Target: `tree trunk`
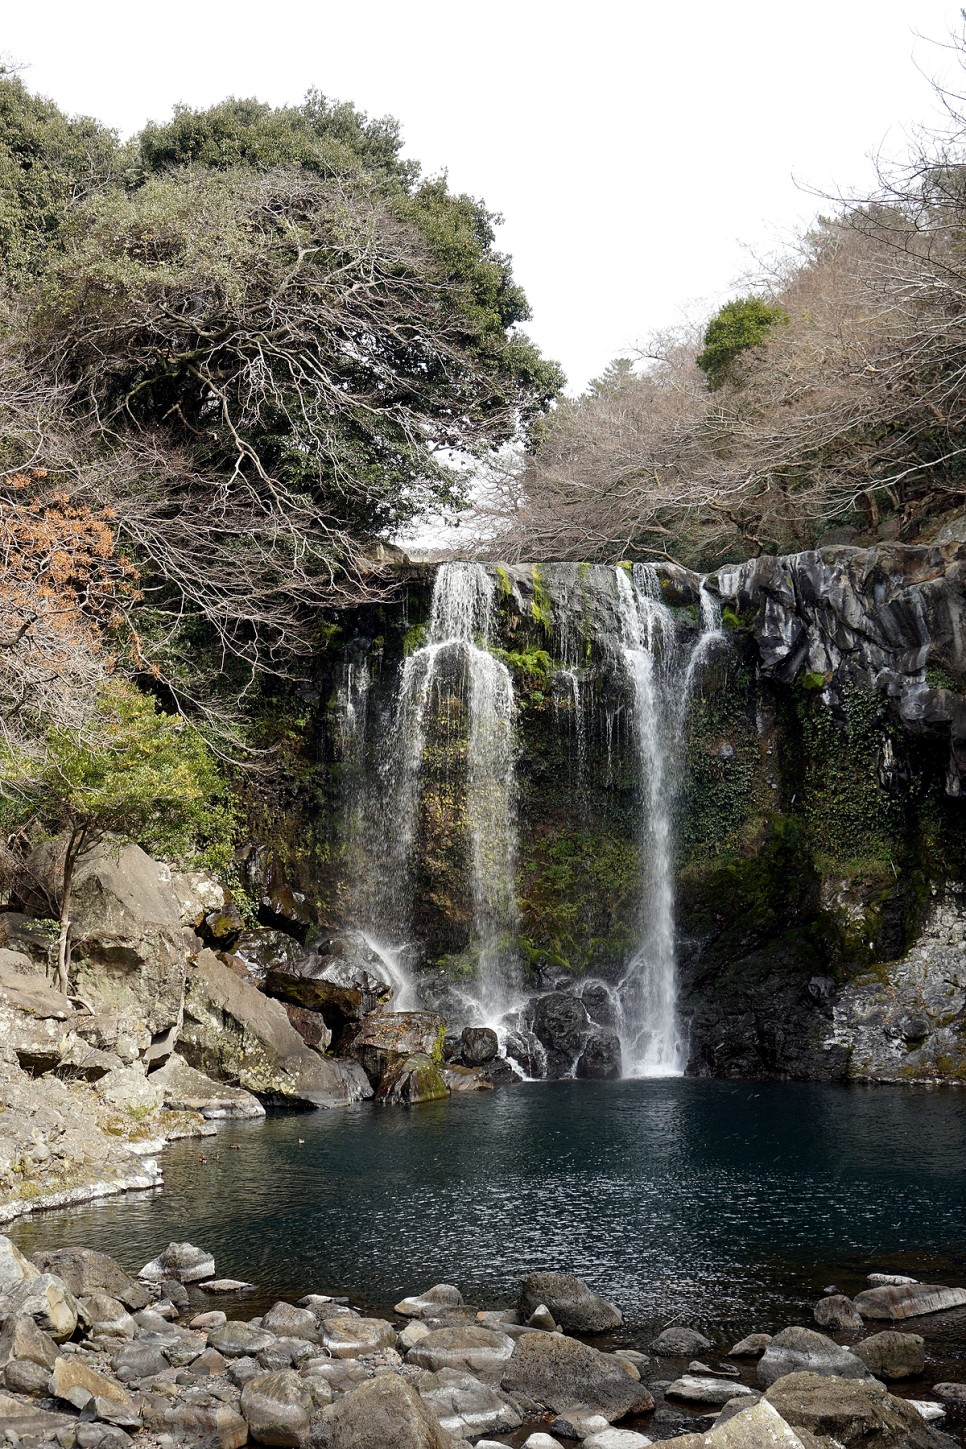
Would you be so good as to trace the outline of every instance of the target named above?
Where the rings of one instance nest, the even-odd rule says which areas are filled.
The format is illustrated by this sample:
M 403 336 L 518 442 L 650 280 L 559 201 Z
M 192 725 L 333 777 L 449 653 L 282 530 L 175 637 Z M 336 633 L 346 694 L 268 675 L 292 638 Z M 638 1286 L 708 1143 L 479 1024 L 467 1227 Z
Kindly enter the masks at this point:
M 59 920 L 59 929 L 55 988 L 65 995 L 69 994 L 70 938 L 70 912 L 73 881 L 77 859 L 83 843 L 83 832 L 69 836 L 65 851 L 63 871 Z

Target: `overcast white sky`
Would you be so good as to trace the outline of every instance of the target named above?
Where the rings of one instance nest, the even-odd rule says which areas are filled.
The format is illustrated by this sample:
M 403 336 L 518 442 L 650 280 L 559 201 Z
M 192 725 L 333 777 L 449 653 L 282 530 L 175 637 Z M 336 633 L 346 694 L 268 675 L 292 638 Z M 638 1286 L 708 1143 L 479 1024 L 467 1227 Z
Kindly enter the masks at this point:
M 649 333 L 726 301 L 757 253 L 770 252 L 812 216 L 818 204 L 795 185 L 844 190 L 868 183 L 872 151 L 901 152 L 909 126 L 936 113 L 926 73 L 949 72 L 949 58 L 928 40 L 945 40 L 959 15 L 959 6 L 935 0 L 728 0 L 637 0 L 569 6 L 560 0 L 487 0 L 472 6 L 440 0 L 317 1 L 169 0 L 151 6 L 126 0 L 48 0 L 5 10 L 0 50 L 26 65 L 24 81 L 71 111 L 89 112 L 126 134 L 169 115 L 174 102 L 205 106 L 233 93 L 279 103 L 298 101 L 309 87 L 402 121 L 407 152 L 506 216 L 500 237 L 534 306 L 530 332 L 548 354 L 562 361 L 574 390 Z

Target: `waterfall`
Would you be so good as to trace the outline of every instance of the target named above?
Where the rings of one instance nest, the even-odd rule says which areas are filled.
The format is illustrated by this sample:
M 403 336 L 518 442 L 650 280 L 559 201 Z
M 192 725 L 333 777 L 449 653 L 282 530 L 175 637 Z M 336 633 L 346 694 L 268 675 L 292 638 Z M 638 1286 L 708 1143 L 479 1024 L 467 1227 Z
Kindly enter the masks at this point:
M 674 912 L 674 812 L 688 704 L 699 672 L 720 634 L 718 607 L 702 585 L 699 594 L 699 633 L 687 653 L 678 647 L 675 617 L 661 599 L 660 578 L 653 566 L 637 564 L 632 571 L 619 566 L 614 570 L 620 632 L 620 652 L 631 695 L 633 743 L 638 762 L 642 808 L 641 843 L 644 864 L 638 915 L 638 941 L 619 987 L 619 1026 L 625 1075 L 645 1077 L 680 1075 L 686 1064 L 686 1048 L 677 1011 L 677 976 Z
M 421 774 L 430 719 L 439 699 L 444 674 L 458 669 L 466 706 L 467 749 L 466 804 L 473 945 L 479 958 L 473 992 L 475 1010 L 488 1020 L 503 1016 L 518 986 L 518 967 L 511 943 L 517 932 L 516 871 L 517 846 L 514 753 L 515 706 L 510 671 L 488 650 L 495 616 L 495 588 L 492 576 L 479 564 L 451 563 L 441 565 L 435 574 L 427 641 L 404 661 L 383 769 L 385 812 L 383 879 L 388 883 L 381 914 L 392 921 L 395 935 L 407 934 L 412 886 L 412 865 L 418 825 Z

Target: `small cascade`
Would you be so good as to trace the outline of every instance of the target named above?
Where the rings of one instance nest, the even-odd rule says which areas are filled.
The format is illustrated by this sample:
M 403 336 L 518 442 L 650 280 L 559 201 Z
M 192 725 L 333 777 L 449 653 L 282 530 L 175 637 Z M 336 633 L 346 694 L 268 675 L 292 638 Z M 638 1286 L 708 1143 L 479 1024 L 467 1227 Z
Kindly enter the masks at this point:
M 688 704 L 701 669 L 720 636 L 720 617 L 716 604 L 702 584 L 699 595 L 699 633 L 692 647 L 685 652 L 678 647 L 675 617 L 662 600 L 659 574 L 653 566 L 637 564 L 630 570 L 620 566 L 614 569 L 623 664 L 631 689 L 633 741 L 638 760 L 642 811 L 641 841 L 644 861 L 638 923 L 639 939 L 618 989 L 619 1005 L 618 1024 L 626 1076 L 656 1077 L 682 1074 L 686 1063 L 686 1048 L 677 1011 L 677 975 L 674 912 L 674 813 Z
M 466 563 L 441 564 L 435 575 L 427 642 L 404 661 L 383 772 L 385 811 L 383 878 L 388 882 L 382 906 L 382 935 L 406 936 L 409 926 L 413 855 L 418 823 L 420 783 L 429 722 L 440 699 L 444 673 L 451 679 L 454 664 L 459 671 L 467 713 L 467 814 L 473 942 L 479 958 L 473 996 L 476 1017 L 496 1021 L 505 1013 L 518 988 L 518 965 L 509 944 L 517 929 L 516 874 L 517 841 L 514 754 L 515 707 L 510 672 L 488 649 L 496 609 L 493 577 L 481 565 Z

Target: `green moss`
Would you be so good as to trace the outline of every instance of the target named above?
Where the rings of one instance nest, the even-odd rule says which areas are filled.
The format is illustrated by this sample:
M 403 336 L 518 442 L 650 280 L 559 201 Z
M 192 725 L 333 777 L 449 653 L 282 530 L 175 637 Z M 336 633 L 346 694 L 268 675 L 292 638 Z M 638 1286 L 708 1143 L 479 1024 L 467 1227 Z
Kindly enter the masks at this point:
M 507 665 L 512 672 L 526 681 L 550 681 L 555 671 L 555 664 L 548 652 L 534 646 L 528 646 L 522 650 L 512 651 L 499 648 L 491 648 L 490 652 Z
M 619 959 L 630 942 L 630 926 L 639 887 L 640 853 L 637 845 L 611 830 L 572 829 L 540 835 L 531 845 L 522 866 L 520 907 L 523 926 L 520 947 L 531 969 L 545 963 L 576 972 L 586 971 L 606 960 Z
M 498 565 L 495 570 L 495 574 L 498 591 L 504 599 L 511 596 L 512 592 L 512 582 L 506 569 Z
M 532 592 L 531 613 L 534 621 L 547 635 L 553 632 L 553 617 L 551 599 L 541 572 L 539 565 L 534 565 L 532 569 Z
M 418 624 L 410 627 L 406 632 L 403 639 L 403 657 L 408 657 L 426 645 L 428 638 L 428 627 L 424 624 Z

